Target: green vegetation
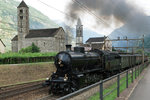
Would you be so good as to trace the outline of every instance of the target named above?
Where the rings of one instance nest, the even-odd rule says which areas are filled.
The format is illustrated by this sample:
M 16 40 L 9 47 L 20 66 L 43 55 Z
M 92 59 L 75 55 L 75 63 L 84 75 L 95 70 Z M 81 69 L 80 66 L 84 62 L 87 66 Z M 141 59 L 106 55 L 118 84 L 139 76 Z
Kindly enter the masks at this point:
M 126 90 L 126 76 L 124 76 L 120 81 L 120 94 L 125 88 Z M 117 90 L 116 90 L 104 98 L 104 100 L 115 100 L 115 99 L 117 96 Z M 117 88 L 117 82 L 114 83 L 114 84 L 109 87 L 105 89 L 104 90 L 103 94 L 105 95 L 109 92 L 113 90 L 115 88 Z M 89 100 L 99 100 L 99 92 L 89 98 Z M 128 76 L 128 84 L 130 85 L 132 81 L 131 74 L 131 72 Z M 135 71 L 133 74 L 133 78 L 135 79 Z M 138 71 L 136 71 L 136 77 L 138 75 Z
M 143 50 L 142 49 L 138 49 L 137 51 L 136 49 L 136 53 L 142 54 L 143 52 Z
M 17 53 L 7 52 L 9 53 L 0 54 L 0 59 L 5 58 L 23 58 L 36 57 L 44 57 L 55 56 L 56 54 L 56 52 L 40 53 Z
M 29 63 L 44 62 L 49 62 L 54 61 L 54 57 L 56 54 L 56 52 L 46 53 L 17 53 L 7 52 L 9 53 L 1 54 L 0 55 L 0 64 L 14 64 Z
M 33 43 L 32 44 L 32 45 L 25 48 L 23 48 L 18 52 L 23 53 L 36 53 L 40 52 L 40 48 L 38 47 Z

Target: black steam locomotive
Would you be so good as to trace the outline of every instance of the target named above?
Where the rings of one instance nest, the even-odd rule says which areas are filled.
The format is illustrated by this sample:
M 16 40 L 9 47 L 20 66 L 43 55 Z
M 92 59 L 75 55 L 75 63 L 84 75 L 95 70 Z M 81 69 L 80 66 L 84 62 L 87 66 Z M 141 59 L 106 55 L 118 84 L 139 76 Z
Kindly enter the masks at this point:
M 52 93 L 56 94 L 61 93 L 70 93 L 75 91 L 78 90 L 78 89 L 86 86 L 99 81 L 112 75 L 124 70 L 139 64 L 142 63 L 142 55 L 138 54 L 123 54 L 115 53 L 107 51 L 97 50 L 92 50 L 88 52 L 86 52 L 84 51 L 84 47 L 74 47 L 74 51 L 71 51 L 71 46 L 68 45 L 67 50 L 58 53 L 55 58 L 55 65 L 57 69 L 55 73 L 54 72 L 48 80 L 46 80 L 45 84 L 50 86 L 50 88 L 49 92 Z M 145 58 L 145 60 L 146 62 L 147 58 Z

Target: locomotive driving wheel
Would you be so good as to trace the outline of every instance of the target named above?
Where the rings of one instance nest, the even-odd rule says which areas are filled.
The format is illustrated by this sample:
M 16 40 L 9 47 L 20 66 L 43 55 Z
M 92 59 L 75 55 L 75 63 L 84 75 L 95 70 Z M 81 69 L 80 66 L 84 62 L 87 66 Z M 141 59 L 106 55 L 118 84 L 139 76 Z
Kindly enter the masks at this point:
M 78 82 L 77 80 L 73 79 L 70 85 L 70 91 L 69 92 L 71 93 L 78 90 L 79 87 Z

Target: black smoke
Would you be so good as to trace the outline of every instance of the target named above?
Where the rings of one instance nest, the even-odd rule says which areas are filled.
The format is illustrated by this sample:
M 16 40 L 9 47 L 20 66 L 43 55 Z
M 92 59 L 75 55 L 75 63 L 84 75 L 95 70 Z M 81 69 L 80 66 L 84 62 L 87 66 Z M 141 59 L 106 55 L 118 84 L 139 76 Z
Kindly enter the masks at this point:
M 131 5 L 131 1 L 130 3 L 126 0 L 72 0 L 81 4 L 80 6 L 77 3 L 73 2 L 70 3 L 67 8 L 68 12 L 71 17 L 68 17 L 66 18 L 73 22 L 77 20 L 77 19 L 80 15 L 85 13 L 85 10 L 84 12 L 82 8 L 81 10 L 81 5 L 82 5 L 83 8 L 83 5 L 88 8 L 94 13 L 98 16 L 99 16 L 107 22 L 107 24 L 109 23 L 108 21 L 112 19 L 110 18 L 114 17 L 115 20 L 113 21 L 117 24 L 116 25 L 121 23 L 127 26 L 129 30 L 131 30 L 139 35 L 141 34 L 145 34 L 150 32 L 150 27 L 149 29 L 150 23 L 150 18 L 145 14 L 141 8 L 137 7 L 137 5 L 134 5 L 134 1 Z M 99 19 L 95 19 L 97 23 L 94 24 L 96 24 L 101 21 Z

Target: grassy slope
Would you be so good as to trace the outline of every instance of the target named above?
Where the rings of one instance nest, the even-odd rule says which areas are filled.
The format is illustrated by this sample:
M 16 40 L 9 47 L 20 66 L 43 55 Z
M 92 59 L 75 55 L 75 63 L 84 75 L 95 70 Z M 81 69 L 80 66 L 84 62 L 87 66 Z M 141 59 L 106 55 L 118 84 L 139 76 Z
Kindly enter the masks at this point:
M 117 90 L 116 90 L 109 95 L 104 98 L 104 100 L 115 100 L 115 99 L 117 96 Z M 126 87 L 126 77 L 123 77 L 120 81 L 120 85 L 121 83 L 120 88 L 120 94 Z M 106 94 L 112 90 L 117 87 L 117 82 L 115 83 L 109 87 L 105 89 L 104 90 L 103 94 L 105 95 Z M 89 100 L 99 100 L 99 93 L 96 93 L 96 94 L 89 98 Z M 128 83 L 130 86 L 131 82 L 131 74 L 129 74 L 128 79 L 129 77 L 128 82 L 130 83 Z M 134 71 L 133 76 L 135 79 L 135 73 Z M 138 70 L 136 74 L 137 76 L 138 74 Z
M 0 65 L 0 86 L 11 84 L 14 84 L 24 82 L 30 81 L 34 80 L 45 79 L 50 76 L 50 74 L 56 70 L 56 68 L 55 68 L 53 63 L 35 63 L 33 64 L 26 64 L 10 65 Z

